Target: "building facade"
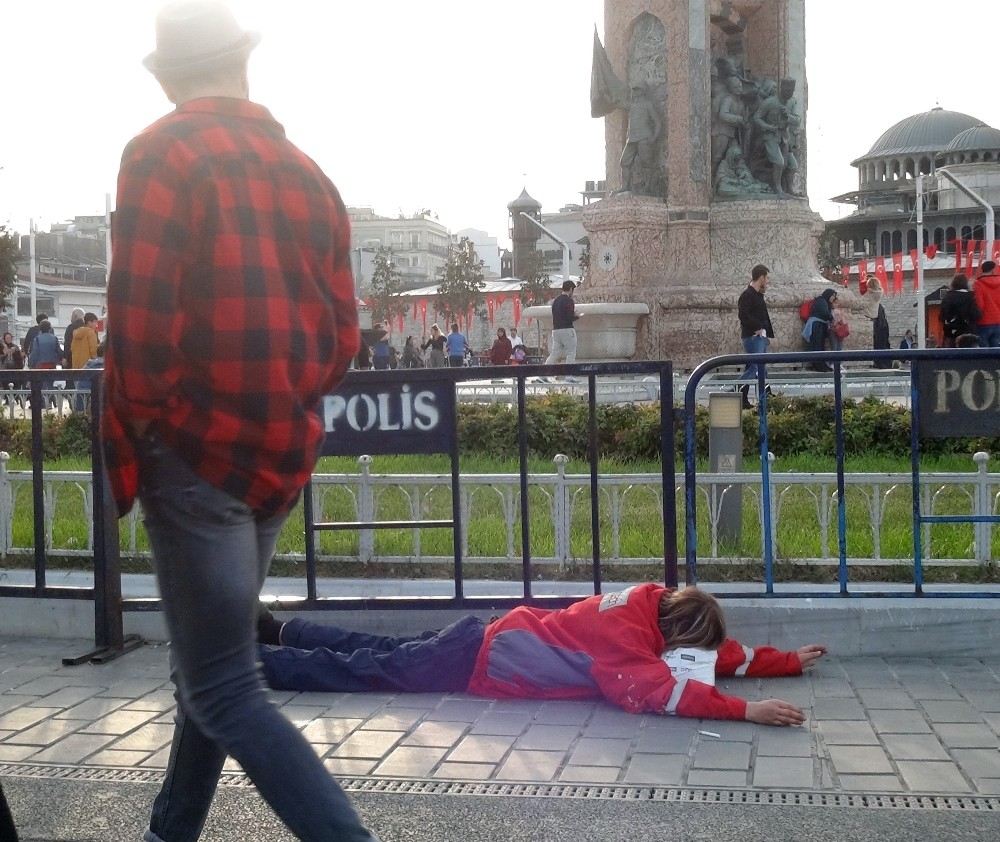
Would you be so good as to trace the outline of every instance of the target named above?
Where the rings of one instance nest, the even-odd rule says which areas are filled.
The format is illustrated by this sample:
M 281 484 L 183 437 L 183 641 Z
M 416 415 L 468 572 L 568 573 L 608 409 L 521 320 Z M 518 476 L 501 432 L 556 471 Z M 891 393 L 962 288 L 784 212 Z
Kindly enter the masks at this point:
M 348 211 L 352 229 L 352 264 L 358 290 L 363 291 L 371 279 L 375 255 L 380 247 L 392 250 L 395 265 L 403 279 L 404 287 L 410 289 L 420 287 L 436 281 L 440 270 L 447 262 L 451 240 L 448 229 L 427 211 L 408 216 L 387 217 L 376 214 L 371 207 L 350 207 Z

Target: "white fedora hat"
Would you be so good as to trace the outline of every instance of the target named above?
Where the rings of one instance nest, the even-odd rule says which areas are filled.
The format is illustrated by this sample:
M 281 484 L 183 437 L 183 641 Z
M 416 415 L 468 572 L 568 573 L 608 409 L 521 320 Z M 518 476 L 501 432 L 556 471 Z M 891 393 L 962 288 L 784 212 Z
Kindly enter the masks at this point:
M 144 66 L 155 75 L 167 78 L 183 78 L 222 66 L 239 58 L 246 58 L 260 41 L 260 33 L 243 30 L 226 4 L 220 0 L 175 0 L 162 9 L 156 20 L 156 50 L 143 60 Z

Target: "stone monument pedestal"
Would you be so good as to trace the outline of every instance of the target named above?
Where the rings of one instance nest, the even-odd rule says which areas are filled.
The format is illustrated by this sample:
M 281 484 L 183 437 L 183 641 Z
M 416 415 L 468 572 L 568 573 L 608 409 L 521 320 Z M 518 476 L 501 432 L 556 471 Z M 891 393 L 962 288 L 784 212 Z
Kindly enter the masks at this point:
M 637 358 L 637 342 L 640 326 L 651 311 L 647 304 L 625 303 L 577 304 L 576 312 L 582 316 L 576 323 L 577 341 L 577 362 L 623 362 Z M 551 304 L 525 308 L 523 315 L 537 322 L 542 332 L 548 337 L 552 328 Z

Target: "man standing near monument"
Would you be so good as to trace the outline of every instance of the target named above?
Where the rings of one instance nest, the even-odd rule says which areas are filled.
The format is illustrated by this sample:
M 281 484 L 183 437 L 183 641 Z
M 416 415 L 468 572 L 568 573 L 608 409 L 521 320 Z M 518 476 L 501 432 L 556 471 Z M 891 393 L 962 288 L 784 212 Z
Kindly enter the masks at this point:
M 577 338 L 575 328 L 575 322 L 583 314 L 576 314 L 573 296 L 576 285 L 573 281 L 565 280 L 562 286 L 562 293 L 553 300 L 551 307 L 553 326 L 550 343 L 550 353 L 544 364 L 549 365 L 561 363 L 571 364 L 575 363 L 577 348 Z
M 775 335 L 764 296 L 769 282 L 769 269 L 763 265 L 757 265 L 752 270 L 750 283 L 738 299 L 738 314 L 744 351 L 748 354 L 766 354 L 770 340 Z M 758 372 L 757 363 L 747 365 L 740 380 L 756 380 Z M 740 387 L 744 408 L 750 408 L 749 393 L 749 382 Z
M 114 329 L 108 351 L 103 439 L 115 498 L 122 515 L 140 498 L 171 642 L 171 665 L 178 701 L 173 743 L 163 784 L 154 804 L 146 842 L 193 842 L 199 838 L 227 755 L 234 758 L 292 833 L 300 840 L 366 842 L 375 840 L 303 735 L 269 700 L 256 668 L 254 629 L 262 587 L 282 524 L 313 469 L 323 437 L 318 404 L 340 381 L 359 344 L 347 214 L 337 190 L 314 162 L 292 145 L 267 109 L 250 101 L 246 62 L 260 35 L 243 30 L 221 0 L 186 0 L 167 5 L 157 18 L 157 48 L 144 62 L 177 109 L 135 137 L 125 149 L 119 177 L 108 307 Z

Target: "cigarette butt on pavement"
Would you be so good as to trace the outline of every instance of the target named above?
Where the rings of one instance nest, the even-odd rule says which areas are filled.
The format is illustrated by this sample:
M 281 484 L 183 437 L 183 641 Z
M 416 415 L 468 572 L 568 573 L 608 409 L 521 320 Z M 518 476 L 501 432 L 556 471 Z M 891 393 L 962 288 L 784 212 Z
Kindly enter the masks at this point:
M 700 730 L 697 732 L 701 735 L 718 739 L 721 739 L 721 735 L 717 733 L 709 731 L 704 730 Z

